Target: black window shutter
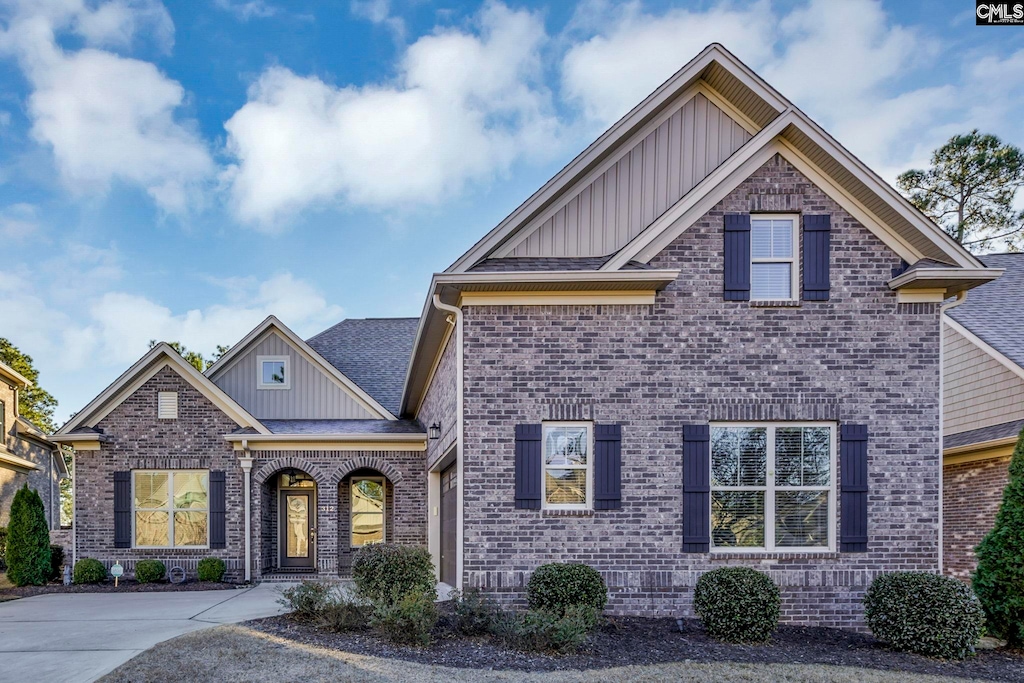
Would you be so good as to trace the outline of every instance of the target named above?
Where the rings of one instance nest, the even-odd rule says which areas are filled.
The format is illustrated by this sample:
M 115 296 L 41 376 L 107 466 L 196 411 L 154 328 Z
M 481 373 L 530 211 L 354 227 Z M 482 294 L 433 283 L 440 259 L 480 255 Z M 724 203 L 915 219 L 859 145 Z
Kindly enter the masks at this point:
M 621 426 L 617 424 L 597 424 L 595 428 L 594 481 L 595 488 L 594 495 L 594 510 L 600 510 L 621 509 Z
M 710 429 L 708 424 L 697 424 L 683 426 L 683 542 L 682 551 L 689 553 L 706 553 L 710 551 Z
M 840 533 L 840 552 L 866 552 L 868 539 L 868 460 L 867 456 L 868 436 L 868 428 L 864 425 L 843 424 L 840 431 L 840 467 L 841 475 L 840 490 L 841 494 L 840 505 L 841 524 Z
M 825 301 L 829 300 L 830 280 L 830 215 L 803 215 L 803 299 L 809 301 Z
M 542 428 L 540 424 L 521 424 L 515 426 L 515 507 L 521 509 L 541 509 L 542 462 L 541 435 Z
M 210 497 L 209 517 L 210 549 L 221 549 L 226 547 L 226 476 L 224 471 L 210 471 L 209 475 Z
M 131 471 L 114 471 L 114 548 L 130 548 L 132 544 L 131 532 L 132 524 L 132 514 Z
M 750 214 L 725 214 L 724 219 L 724 299 L 731 301 L 746 301 L 750 299 L 750 272 L 751 268 L 750 247 Z

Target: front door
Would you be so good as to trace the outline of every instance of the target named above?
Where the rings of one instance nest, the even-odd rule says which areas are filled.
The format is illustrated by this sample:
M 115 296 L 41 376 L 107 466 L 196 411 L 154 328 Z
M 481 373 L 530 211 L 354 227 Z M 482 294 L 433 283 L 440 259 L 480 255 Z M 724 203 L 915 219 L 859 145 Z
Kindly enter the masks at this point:
M 315 561 L 315 530 L 313 523 L 315 513 L 313 492 L 308 490 L 282 490 L 280 496 L 281 553 L 280 564 L 281 568 L 313 568 Z
M 441 494 L 440 545 L 441 549 L 440 568 L 440 575 L 441 581 L 455 587 L 457 568 L 456 560 L 458 479 L 456 466 L 452 465 L 441 473 Z

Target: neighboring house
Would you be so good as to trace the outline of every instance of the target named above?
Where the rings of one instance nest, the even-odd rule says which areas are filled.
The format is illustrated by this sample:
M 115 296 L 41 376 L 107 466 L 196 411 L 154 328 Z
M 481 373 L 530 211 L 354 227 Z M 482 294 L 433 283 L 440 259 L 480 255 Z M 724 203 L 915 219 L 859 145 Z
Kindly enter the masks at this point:
M 941 305 L 947 298 L 999 277 L 999 269 L 986 268 L 725 49 L 713 44 L 643 101 L 433 281 L 420 319 L 346 321 L 304 342 L 271 317 L 202 375 L 164 344 L 157 346 L 62 428 L 55 438 L 77 449 L 75 553 L 111 562 L 154 557 L 189 568 L 207 554 L 225 558 L 234 578 L 265 579 L 284 570 L 333 577 L 346 574 L 353 548 L 380 540 L 427 545 L 443 581 L 458 587 L 479 586 L 505 600 L 521 598 L 529 574 L 545 561 L 584 561 L 601 571 L 610 589 L 609 609 L 615 613 L 683 614 L 701 572 L 739 564 L 767 571 L 782 588 L 786 622 L 860 627 L 864 588 L 882 570 L 940 570 L 941 439 L 940 406 Z
M 49 528 L 55 531 L 60 529 L 60 480 L 69 476 L 67 468 L 58 446 L 49 440 L 45 433 L 19 414 L 18 403 L 18 392 L 30 386 L 29 380 L 6 364 L 0 363 L 0 526 L 6 526 L 10 518 L 10 508 L 16 491 L 26 484 L 39 493 L 45 507 Z
M 947 574 L 968 579 L 976 566 L 974 549 L 992 527 L 1008 478 L 1008 466 L 1018 435 L 1024 427 L 1024 254 L 986 254 L 980 257 L 987 265 L 1006 270 L 1000 279 L 971 291 L 964 302 L 947 310 L 943 330 L 944 376 L 944 536 L 944 569 Z

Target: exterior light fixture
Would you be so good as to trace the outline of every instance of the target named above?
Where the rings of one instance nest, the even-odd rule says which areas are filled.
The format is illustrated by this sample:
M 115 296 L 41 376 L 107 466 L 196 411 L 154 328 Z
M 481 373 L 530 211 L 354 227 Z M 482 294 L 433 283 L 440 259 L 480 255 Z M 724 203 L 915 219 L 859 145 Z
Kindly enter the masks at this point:
M 440 438 L 441 430 L 440 423 L 436 422 L 429 426 L 428 432 L 429 440 L 435 440 Z

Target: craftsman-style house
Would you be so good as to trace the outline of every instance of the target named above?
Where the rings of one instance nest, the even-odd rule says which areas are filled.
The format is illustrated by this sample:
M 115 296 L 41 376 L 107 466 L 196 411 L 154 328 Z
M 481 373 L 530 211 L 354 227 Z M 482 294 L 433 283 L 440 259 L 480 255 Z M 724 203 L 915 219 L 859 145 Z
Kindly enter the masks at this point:
M 769 571 L 782 588 L 784 620 L 837 627 L 859 624 L 863 590 L 880 570 L 939 570 L 942 461 L 940 410 L 941 308 L 945 299 L 999 277 L 929 221 L 811 120 L 722 47 L 713 44 L 655 91 L 432 281 L 419 319 L 346 320 L 304 342 L 273 317 L 248 334 L 203 375 L 159 344 L 58 432 L 57 439 L 75 445 L 77 463 L 74 555 L 127 564 L 150 556 L 189 569 L 203 556 L 222 556 L 235 579 L 265 580 L 278 575 L 345 576 L 354 548 L 381 541 L 426 545 L 435 559 L 440 580 L 454 586 L 478 586 L 507 600 L 519 597 L 532 570 L 544 561 L 586 561 L 604 574 L 615 613 L 685 614 L 697 576 L 715 567 L 744 564 Z

